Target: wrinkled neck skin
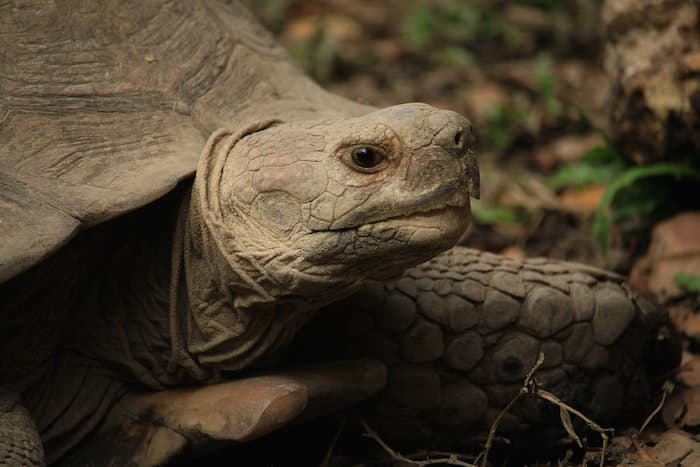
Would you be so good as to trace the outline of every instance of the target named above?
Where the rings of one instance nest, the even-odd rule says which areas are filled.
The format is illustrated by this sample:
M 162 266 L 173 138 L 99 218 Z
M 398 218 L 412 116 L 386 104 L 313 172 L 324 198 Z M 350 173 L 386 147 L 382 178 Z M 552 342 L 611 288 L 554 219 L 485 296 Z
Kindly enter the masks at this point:
M 238 370 L 250 366 L 263 356 L 288 343 L 301 326 L 311 317 L 314 311 L 331 302 L 350 295 L 362 284 L 357 278 L 329 280 L 312 275 L 307 277 L 293 272 L 296 258 L 281 246 L 269 241 L 269 247 L 263 250 L 241 238 L 215 232 L 202 215 L 198 192 L 193 191 L 191 199 L 181 211 L 175 246 L 171 290 L 170 322 L 174 364 L 184 369 L 197 380 L 211 379 L 220 370 Z M 253 237 L 262 238 L 266 234 L 254 224 L 241 219 Z

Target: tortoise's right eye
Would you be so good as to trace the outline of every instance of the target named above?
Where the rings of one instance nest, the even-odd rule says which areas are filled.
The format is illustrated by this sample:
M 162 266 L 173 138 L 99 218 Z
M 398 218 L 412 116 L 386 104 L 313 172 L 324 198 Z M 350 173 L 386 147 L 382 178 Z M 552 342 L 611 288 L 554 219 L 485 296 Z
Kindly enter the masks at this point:
M 349 161 L 344 161 L 353 169 L 362 172 L 369 173 L 373 173 L 383 169 L 386 163 L 386 158 L 382 150 L 371 146 L 359 146 L 351 149 Z

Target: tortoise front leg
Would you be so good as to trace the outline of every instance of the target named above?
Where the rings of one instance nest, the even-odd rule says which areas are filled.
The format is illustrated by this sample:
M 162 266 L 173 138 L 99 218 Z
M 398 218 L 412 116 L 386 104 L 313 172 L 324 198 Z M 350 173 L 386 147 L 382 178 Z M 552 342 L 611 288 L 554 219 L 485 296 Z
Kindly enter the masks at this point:
M 61 465 L 162 465 L 229 445 L 253 440 L 280 428 L 295 420 L 308 418 L 339 409 L 370 396 L 385 386 L 386 370 L 383 364 L 367 359 L 360 359 L 302 369 L 283 371 L 203 386 L 139 394 L 130 392 L 118 402 L 98 429 L 65 459 Z
M 541 351 L 545 361 L 536 375 L 542 386 L 600 423 L 609 423 L 624 414 L 649 413 L 642 410 L 651 393 L 648 356 L 664 359 L 672 365 L 679 354 L 670 339 L 658 340 L 666 319 L 664 311 L 634 294 L 617 275 L 589 266 L 541 258 L 517 260 L 462 247 L 458 247 L 408 271 L 395 281 L 371 284 L 351 298 L 319 314 L 302 335 L 299 344 L 311 343 L 311 349 L 323 347 L 332 358 L 343 356 L 371 356 L 384 361 L 390 369 L 387 388 L 367 410 L 367 417 L 391 442 L 409 444 L 462 439 L 466 433 L 485 433 L 496 417 L 520 389 L 527 373 L 533 368 Z M 500 428 L 518 430 L 544 423 L 559 427 L 558 410 L 543 410 L 547 405 L 527 401 L 508 413 Z M 648 350 L 661 349 L 668 342 L 667 352 Z
M 44 455 L 42 443 L 33 420 L 28 412 L 21 403 L 18 395 L 14 392 L 0 388 L 0 465 L 16 467 L 34 467 L 44 465 Z

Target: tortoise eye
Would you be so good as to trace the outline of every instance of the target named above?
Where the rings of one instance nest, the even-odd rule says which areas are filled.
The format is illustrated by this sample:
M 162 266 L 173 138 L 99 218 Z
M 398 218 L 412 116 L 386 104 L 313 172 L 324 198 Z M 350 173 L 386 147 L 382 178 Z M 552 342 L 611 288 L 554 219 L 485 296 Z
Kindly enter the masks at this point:
M 353 148 L 351 155 L 353 164 L 362 171 L 374 171 L 384 162 L 385 158 L 383 154 L 377 149 L 365 146 Z

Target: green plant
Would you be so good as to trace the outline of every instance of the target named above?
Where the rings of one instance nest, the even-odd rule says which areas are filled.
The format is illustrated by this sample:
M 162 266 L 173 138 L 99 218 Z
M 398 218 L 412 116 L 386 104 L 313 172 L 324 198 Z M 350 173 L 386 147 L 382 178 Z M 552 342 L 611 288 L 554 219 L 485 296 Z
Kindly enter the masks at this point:
M 517 106 L 508 104 L 509 105 L 497 105 L 492 107 L 487 111 L 484 135 L 484 140 L 487 145 L 498 151 L 504 151 L 509 148 L 514 138 L 525 129 L 527 116 L 524 110 Z
M 327 35 L 325 29 L 325 23 L 322 17 L 318 22 L 312 36 L 307 41 L 290 45 L 290 52 L 293 58 L 300 63 L 315 80 L 322 84 L 328 84 L 332 79 L 335 71 L 335 67 L 337 56 L 337 46 Z
M 402 27 L 409 44 L 420 49 L 438 49 L 439 55 L 439 50 L 457 45 L 465 45 L 472 41 L 487 39 L 501 41 L 507 46 L 516 46 L 521 43 L 524 35 L 520 29 L 493 11 L 461 1 L 451 0 L 440 2 L 428 2 L 424 0 L 415 2 L 404 18 Z
M 551 57 L 547 53 L 538 55 L 537 61 L 536 76 L 541 99 L 546 116 L 550 118 L 556 118 L 562 113 L 564 106 L 557 95 L 555 79 L 552 68 Z
M 681 273 L 674 276 L 674 280 L 678 286 L 687 292 L 691 293 L 700 294 L 700 276 L 689 274 Z
M 506 224 L 516 224 L 521 220 L 521 216 L 511 210 L 489 204 L 482 201 L 473 199 L 471 202 L 471 209 L 473 218 L 475 223 L 484 225 L 497 223 Z
M 624 171 L 627 164 L 618 152 L 608 137 L 604 135 L 606 144 L 602 146 L 596 147 L 585 153 L 577 162 L 560 167 L 549 179 L 548 183 L 552 188 L 557 189 L 567 187 L 580 188 L 596 184 L 609 182 Z
M 599 244 L 604 253 L 609 249 L 610 229 L 612 223 L 619 223 L 626 218 L 649 216 L 660 207 L 671 205 L 675 197 L 667 190 L 663 191 L 663 186 L 657 187 L 644 182 L 653 180 L 657 181 L 663 177 L 674 180 L 687 179 L 700 180 L 700 170 L 684 163 L 662 163 L 646 166 L 628 168 L 610 182 L 596 211 L 592 227 Z M 621 200 L 619 196 L 627 191 L 629 195 Z

